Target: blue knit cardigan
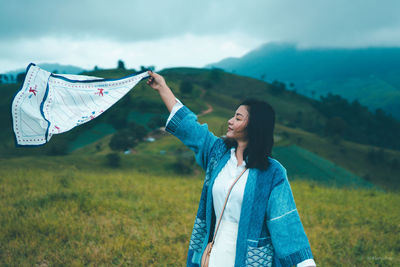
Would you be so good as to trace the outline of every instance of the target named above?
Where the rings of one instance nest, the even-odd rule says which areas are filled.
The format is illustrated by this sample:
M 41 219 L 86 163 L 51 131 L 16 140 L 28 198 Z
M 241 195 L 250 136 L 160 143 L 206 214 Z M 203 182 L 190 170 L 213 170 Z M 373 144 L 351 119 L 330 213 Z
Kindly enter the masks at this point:
M 287 178 L 286 169 L 275 159 L 268 157 L 270 164 L 269 168 L 264 171 L 254 168 L 250 169 L 244 193 L 239 224 L 236 248 L 235 266 L 271 266 L 271 261 L 273 266 L 293 266 L 307 259 L 313 258 L 310 246 L 297 210 L 289 182 Z M 213 207 L 212 188 L 215 179 L 230 157 L 230 151 L 226 146 L 222 139 L 215 136 L 208 130 L 207 124 L 199 124 L 196 115 L 183 105 L 175 114 L 167 124 L 166 130 L 177 137 L 194 152 L 197 163 L 205 170 L 205 177 L 198 209 L 190 241 L 187 260 L 187 266 L 198 267 L 204 250 L 208 242 L 212 240 L 216 220 Z

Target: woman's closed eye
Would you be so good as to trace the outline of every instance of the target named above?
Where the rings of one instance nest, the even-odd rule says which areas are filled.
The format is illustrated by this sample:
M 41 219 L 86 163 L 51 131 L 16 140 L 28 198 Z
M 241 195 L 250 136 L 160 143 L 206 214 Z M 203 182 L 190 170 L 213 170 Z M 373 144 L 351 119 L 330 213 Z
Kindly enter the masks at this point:
M 239 121 L 243 119 L 242 115 L 237 115 L 235 116 L 236 120 L 238 120 Z

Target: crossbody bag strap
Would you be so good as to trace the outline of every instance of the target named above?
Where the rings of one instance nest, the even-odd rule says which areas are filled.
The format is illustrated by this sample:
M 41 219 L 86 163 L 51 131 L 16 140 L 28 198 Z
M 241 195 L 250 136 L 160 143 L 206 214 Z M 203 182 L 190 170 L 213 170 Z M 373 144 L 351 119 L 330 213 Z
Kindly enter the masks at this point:
M 220 225 L 225 208 L 230 194 L 233 187 L 239 179 L 244 173 L 247 169 L 246 167 L 241 173 L 235 180 L 230 187 L 228 191 L 228 193 L 226 197 L 222 211 L 218 221 L 218 223 L 213 236 L 212 243 L 213 245 L 215 240 L 216 234 Z

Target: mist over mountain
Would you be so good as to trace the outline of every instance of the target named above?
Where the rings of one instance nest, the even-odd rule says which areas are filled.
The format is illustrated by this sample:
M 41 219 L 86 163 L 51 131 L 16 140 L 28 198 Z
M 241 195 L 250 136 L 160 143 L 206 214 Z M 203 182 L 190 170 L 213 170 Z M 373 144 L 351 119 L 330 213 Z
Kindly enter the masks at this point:
M 275 80 L 285 83 L 289 90 L 295 90 L 299 93 L 317 99 L 330 93 L 337 94 L 351 101 L 357 100 L 362 104 L 368 106 L 371 110 L 382 109 L 400 120 L 400 47 L 339 48 L 310 48 L 302 49 L 291 43 L 268 43 L 240 58 L 228 58 L 221 61 L 207 65 L 208 68 L 221 68 L 227 71 L 271 82 Z

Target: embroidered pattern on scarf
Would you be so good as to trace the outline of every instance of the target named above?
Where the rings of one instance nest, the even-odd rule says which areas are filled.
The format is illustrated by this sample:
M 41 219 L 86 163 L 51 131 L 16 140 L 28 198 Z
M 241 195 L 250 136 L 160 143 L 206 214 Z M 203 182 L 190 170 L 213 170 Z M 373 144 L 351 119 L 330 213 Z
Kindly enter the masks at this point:
M 118 101 L 143 79 L 149 76 L 147 71 L 118 79 L 105 79 L 96 77 L 81 75 L 61 75 L 48 72 L 31 63 L 27 69 L 26 76 L 21 89 L 16 95 L 13 100 L 12 107 L 13 126 L 15 135 L 16 143 L 21 146 L 43 145 L 49 141 L 53 134 L 59 134 L 68 131 L 77 126 L 94 119 L 100 115 Z

